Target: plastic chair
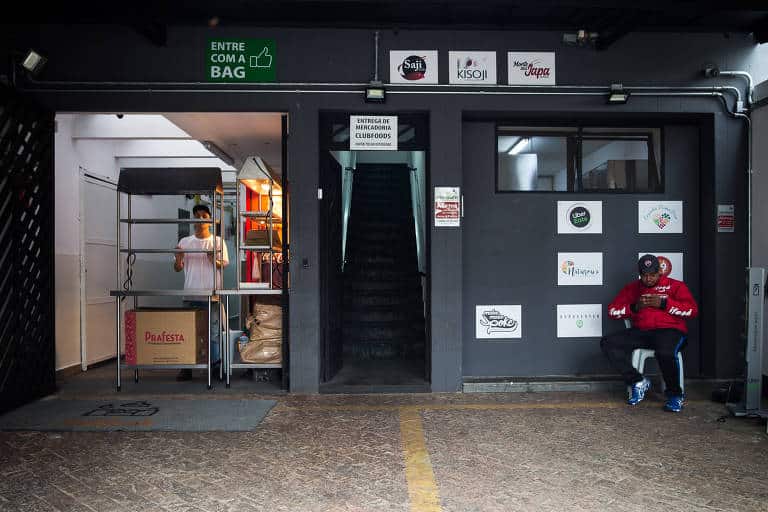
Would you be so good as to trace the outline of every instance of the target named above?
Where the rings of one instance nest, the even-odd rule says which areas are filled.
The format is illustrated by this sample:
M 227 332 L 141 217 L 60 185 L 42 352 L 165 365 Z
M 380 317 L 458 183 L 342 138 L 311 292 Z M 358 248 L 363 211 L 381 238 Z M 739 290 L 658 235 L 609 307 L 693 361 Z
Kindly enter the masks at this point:
M 655 358 L 655 350 L 639 348 L 634 350 L 632 353 L 631 364 L 639 373 L 643 374 L 646 360 L 650 358 Z M 680 370 L 679 375 L 679 385 L 682 392 L 684 393 L 684 367 L 683 363 L 682 352 L 678 350 L 677 357 L 678 366 Z M 627 329 L 631 328 L 631 321 L 626 318 L 624 322 Z M 662 391 L 667 387 L 662 376 Z M 631 393 L 631 388 L 627 390 Z

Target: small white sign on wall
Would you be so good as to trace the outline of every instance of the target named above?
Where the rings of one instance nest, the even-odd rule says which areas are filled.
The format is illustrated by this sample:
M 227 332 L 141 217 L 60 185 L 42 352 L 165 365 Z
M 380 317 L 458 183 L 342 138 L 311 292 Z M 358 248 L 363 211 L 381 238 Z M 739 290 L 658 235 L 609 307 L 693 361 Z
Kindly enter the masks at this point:
M 570 305 L 557 305 L 557 338 L 577 338 L 602 337 L 602 304 L 572 304 Z
M 517 339 L 522 338 L 522 330 L 521 305 L 476 305 L 476 330 L 475 337 L 478 339 Z
M 558 253 L 557 258 L 557 280 L 558 286 L 579 285 L 603 285 L 603 253 L 599 252 L 589 253 L 584 252 L 582 253 Z
M 557 230 L 558 234 L 598 234 L 602 233 L 602 201 L 557 201 Z
M 496 56 L 496 52 L 480 51 L 449 51 L 449 84 L 497 84 Z
M 638 233 L 668 234 L 669 233 L 683 233 L 683 201 L 638 201 Z
M 398 116 L 353 115 L 350 118 L 350 150 L 386 150 L 397 151 L 398 147 Z
M 438 84 L 438 50 L 393 50 L 389 52 L 390 62 L 390 83 L 421 84 Z
M 671 252 L 657 252 L 650 251 L 638 253 L 638 259 L 644 255 L 649 254 L 655 255 L 659 260 L 660 264 L 660 270 L 662 274 L 671 278 L 682 281 L 684 280 L 683 264 L 684 254 L 681 252 L 669 253 Z
M 555 52 L 508 52 L 508 85 L 556 85 L 555 72 Z

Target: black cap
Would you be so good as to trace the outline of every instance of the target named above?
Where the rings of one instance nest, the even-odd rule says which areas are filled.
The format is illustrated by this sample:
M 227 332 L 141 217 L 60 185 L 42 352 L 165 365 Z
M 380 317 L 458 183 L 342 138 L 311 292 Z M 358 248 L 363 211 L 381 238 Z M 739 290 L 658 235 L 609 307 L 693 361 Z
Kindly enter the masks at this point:
M 658 272 L 660 269 L 660 263 L 657 257 L 653 255 L 649 254 L 645 254 L 639 259 L 638 264 L 638 270 L 640 274 Z

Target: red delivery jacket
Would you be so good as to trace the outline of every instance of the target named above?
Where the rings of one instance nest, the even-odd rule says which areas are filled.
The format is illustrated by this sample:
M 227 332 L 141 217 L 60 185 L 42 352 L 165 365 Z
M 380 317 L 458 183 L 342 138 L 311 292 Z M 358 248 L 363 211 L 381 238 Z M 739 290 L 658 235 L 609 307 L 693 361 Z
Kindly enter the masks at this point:
M 687 333 L 686 319 L 696 317 L 698 313 L 698 307 L 687 286 L 681 281 L 662 276 L 656 286 L 649 288 L 643 285 L 639 279 L 626 285 L 609 305 L 608 310 L 609 317 L 613 319 L 630 319 L 634 328 L 644 330 L 672 328 Z M 667 300 L 662 300 L 662 308 L 645 307 L 635 311 L 633 305 L 637 303 L 642 294 L 660 295 Z

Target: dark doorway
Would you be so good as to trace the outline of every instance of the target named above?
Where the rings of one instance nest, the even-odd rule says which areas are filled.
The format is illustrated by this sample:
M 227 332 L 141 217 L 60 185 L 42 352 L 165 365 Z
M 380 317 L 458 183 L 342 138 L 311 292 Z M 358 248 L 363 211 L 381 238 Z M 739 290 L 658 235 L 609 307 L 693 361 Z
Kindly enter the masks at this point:
M 429 368 L 428 308 L 425 304 L 428 283 L 425 214 L 426 151 L 408 151 L 401 144 L 397 151 L 348 151 L 349 143 L 341 141 L 345 127 L 342 118 L 331 137 L 338 143 L 322 151 L 320 158 L 320 183 L 322 190 L 320 225 L 322 342 L 322 392 L 427 392 Z M 400 122 L 400 137 L 415 137 L 416 128 L 412 124 Z

